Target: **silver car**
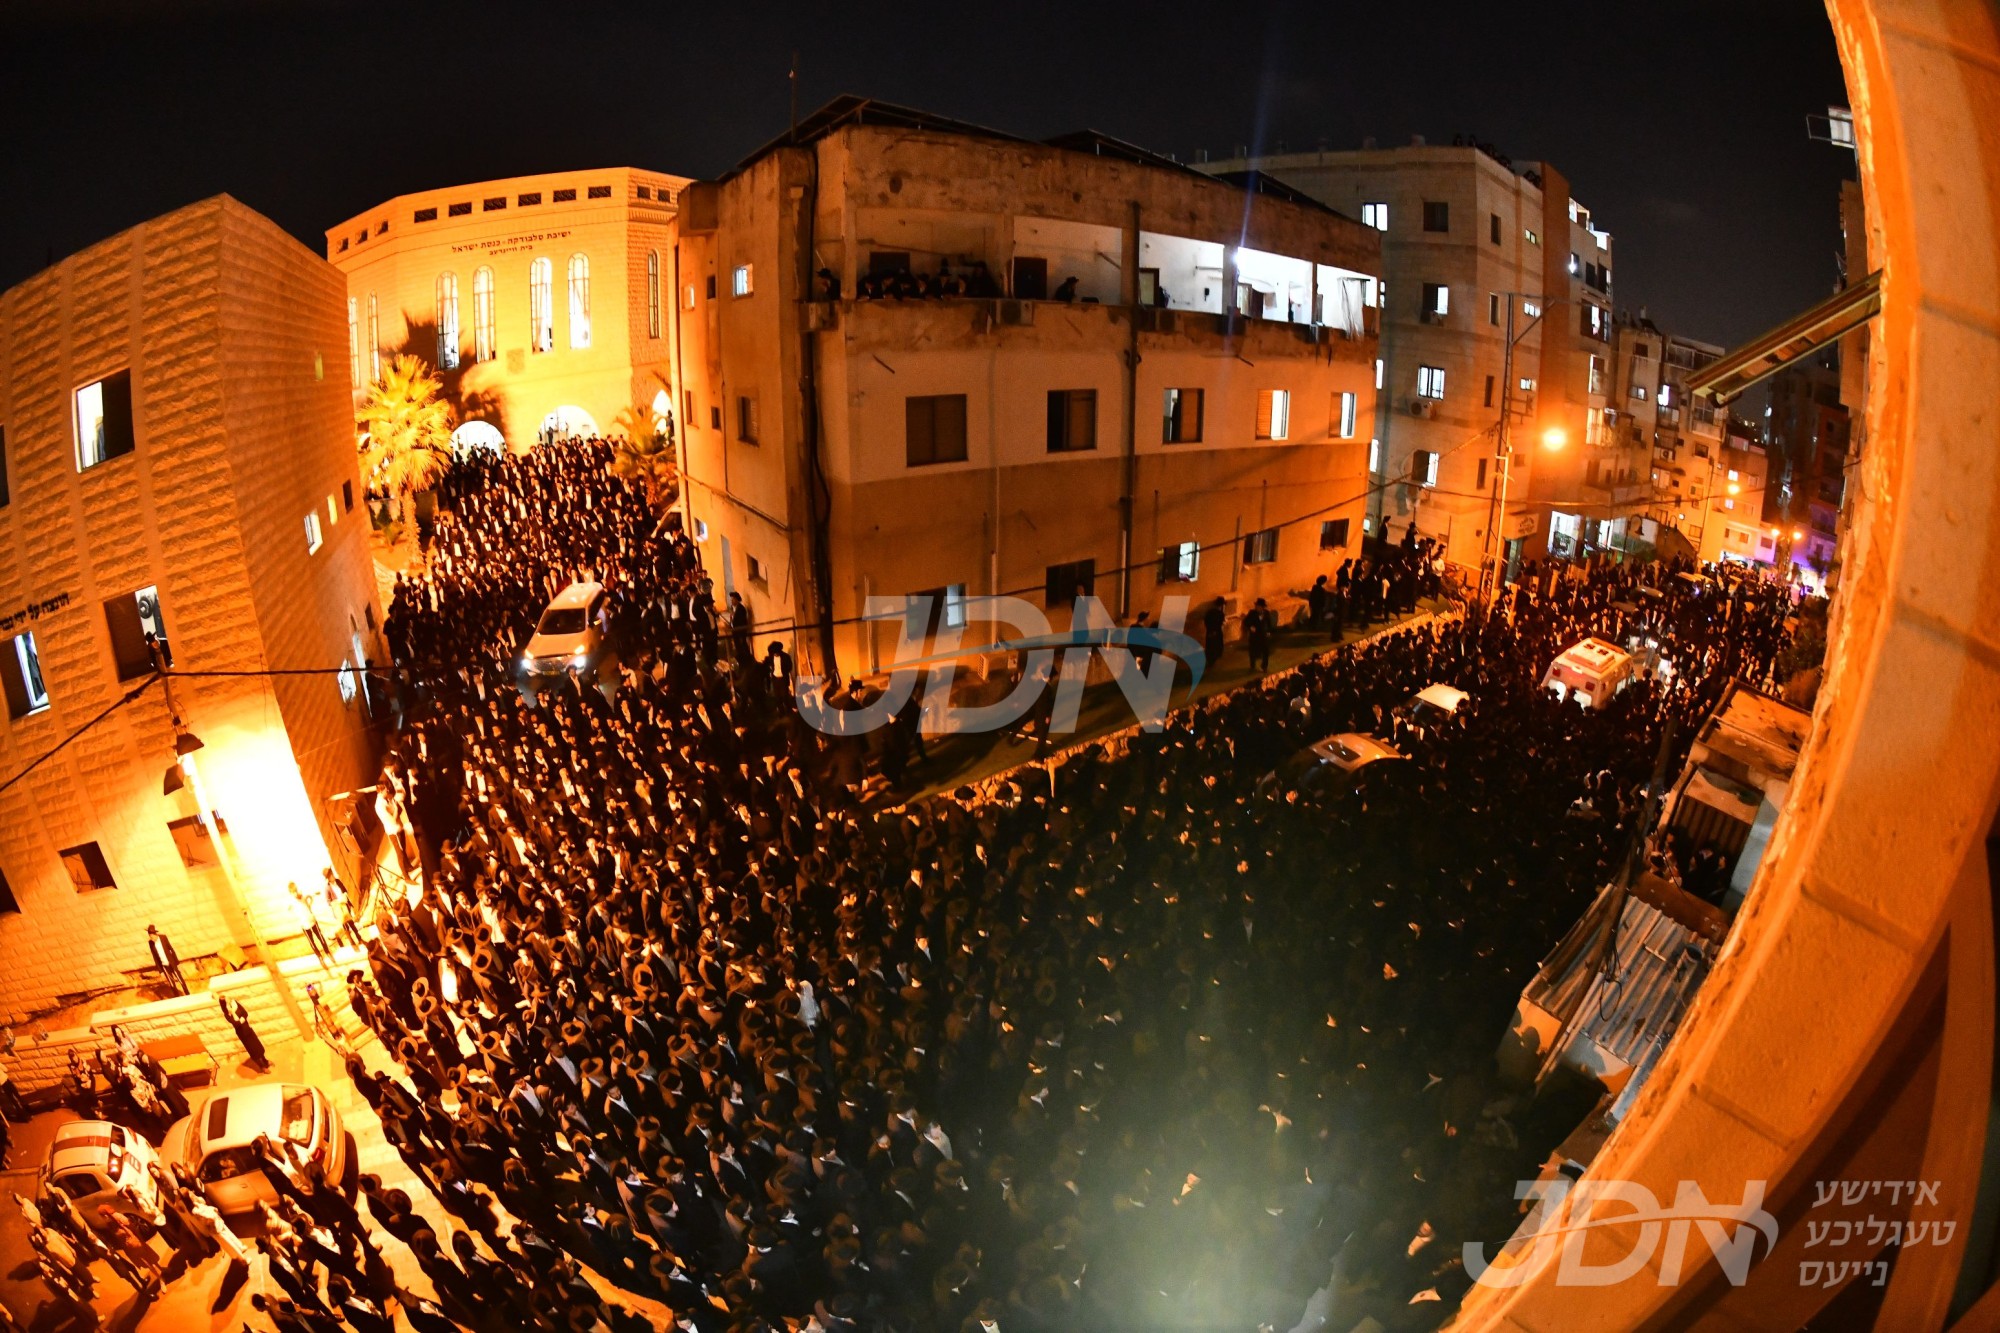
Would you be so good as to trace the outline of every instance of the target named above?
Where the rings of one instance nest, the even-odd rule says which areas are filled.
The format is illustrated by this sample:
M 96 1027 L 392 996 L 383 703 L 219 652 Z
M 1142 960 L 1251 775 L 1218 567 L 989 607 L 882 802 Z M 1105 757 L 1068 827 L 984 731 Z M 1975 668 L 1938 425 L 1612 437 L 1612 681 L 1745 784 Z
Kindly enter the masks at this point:
M 275 1082 L 235 1087 L 216 1092 L 169 1132 L 165 1152 L 190 1167 L 210 1201 L 223 1213 L 248 1213 L 260 1202 L 275 1202 L 278 1195 L 262 1170 L 254 1144 L 258 1136 L 268 1136 L 274 1144 L 289 1143 L 296 1147 L 310 1174 L 322 1182 L 340 1186 L 347 1170 L 349 1141 L 336 1108 L 321 1090 L 310 1086 Z

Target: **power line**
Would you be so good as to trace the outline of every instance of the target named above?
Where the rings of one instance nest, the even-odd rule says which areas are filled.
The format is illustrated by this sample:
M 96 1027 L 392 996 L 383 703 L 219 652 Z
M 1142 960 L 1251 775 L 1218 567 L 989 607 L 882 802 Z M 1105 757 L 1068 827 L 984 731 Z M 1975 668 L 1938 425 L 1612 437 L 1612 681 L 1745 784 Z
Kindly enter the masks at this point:
M 62 740 L 29 763 L 19 772 L 0 784 L 1 794 L 28 776 L 47 761 L 118 710 L 135 701 L 163 677 L 156 673 L 73 731 Z

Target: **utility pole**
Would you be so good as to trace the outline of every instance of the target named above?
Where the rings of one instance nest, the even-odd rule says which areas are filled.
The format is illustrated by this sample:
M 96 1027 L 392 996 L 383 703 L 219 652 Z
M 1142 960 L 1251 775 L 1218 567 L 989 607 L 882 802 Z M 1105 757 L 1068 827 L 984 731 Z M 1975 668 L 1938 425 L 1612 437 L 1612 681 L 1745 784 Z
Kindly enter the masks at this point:
M 1497 597 L 1504 580 L 1498 561 L 1504 559 L 1505 543 L 1498 530 L 1506 515 L 1507 493 L 1511 471 L 1510 435 L 1511 396 L 1514 379 L 1512 371 L 1514 347 L 1515 294 L 1511 292 L 1506 295 L 1507 306 L 1496 456 L 1500 473 L 1490 502 L 1487 535 L 1488 558 L 1482 561 L 1480 588 L 1482 603 Z M 1493 582 L 1489 593 L 1489 575 Z

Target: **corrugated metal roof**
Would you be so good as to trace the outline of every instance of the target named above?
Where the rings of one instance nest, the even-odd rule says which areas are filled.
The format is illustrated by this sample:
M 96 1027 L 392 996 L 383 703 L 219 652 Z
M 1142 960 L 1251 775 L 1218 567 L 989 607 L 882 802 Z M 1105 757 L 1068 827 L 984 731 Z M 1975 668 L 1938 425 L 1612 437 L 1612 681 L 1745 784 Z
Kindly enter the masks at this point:
M 1627 1064 L 1639 1066 L 1650 1049 L 1666 1044 L 1709 970 L 1709 943 L 1658 909 L 1638 898 L 1627 898 L 1619 923 L 1614 973 L 1599 977 L 1585 1000 L 1582 1034 Z

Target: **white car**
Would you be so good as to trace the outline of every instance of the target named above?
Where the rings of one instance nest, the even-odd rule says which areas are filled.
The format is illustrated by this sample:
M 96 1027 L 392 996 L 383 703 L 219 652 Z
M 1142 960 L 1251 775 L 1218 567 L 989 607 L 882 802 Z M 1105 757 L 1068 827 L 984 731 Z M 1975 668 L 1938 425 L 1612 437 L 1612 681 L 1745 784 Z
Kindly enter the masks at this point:
M 1402 759 L 1406 757 L 1392 747 L 1370 736 L 1357 733 L 1342 733 L 1327 738 L 1308 748 L 1322 763 L 1329 764 L 1348 772 L 1356 772 L 1367 765 L 1386 759 Z
M 597 582 L 580 582 L 572 584 L 552 599 L 538 621 L 535 632 L 524 646 L 517 665 L 521 674 L 528 677 L 559 676 L 567 672 L 593 672 L 606 647 L 609 610 L 608 592 Z
M 1433 683 L 1408 699 L 1406 706 L 1411 716 L 1421 722 L 1429 722 L 1433 714 L 1444 716 L 1454 715 L 1469 697 L 1466 692 L 1442 683 Z
M 42 1170 L 41 1179 L 44 1196 L 57 1189 L 70 1198 L 87 1220 L 95 1221 L 98 1206 L 108 1204 L 120 1211 L 134 1211 L 134 1206 L 120 1195 L 121 1188 L 130 1186 L 149 1210 L 157 1201 L 157 1186 L 147 1167 L 157 1159 L 151 1145 L 137 1133 L 107 1121 L 79 1120 L 59 1125 Z
M 163 1151 L 191 1168 L 209 1200 L 224 1214 L 251 1212 L 259 1202 L 276 1202 L 277 1193 L 264 1174 L 253 1145 L 258 1136 L 268 1136 L 273 1143 L 289 1142 L 297 1148 L 310 1174 L 325 1183 L 342 1186 L 352 1146 L 335 1107 L 322 1091 L 307 1085 L 272 1082 L 233 1087 L 215 1093 L 193 1109 L 193 1113 L 170 1130 Z
M 1326 738 L 1291 755 L 1258 782 L 1257 792 L 1268 795 L 1294 790 L 1303 791 L 1324 786 L 1337 775 L 1341 786 L 1359 789 L 1365 772 L 1382 761 L 1407 759 L 1399 751 L 1373 737 L 1358 733 L 1341 733 Z

